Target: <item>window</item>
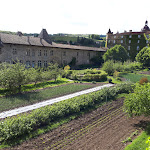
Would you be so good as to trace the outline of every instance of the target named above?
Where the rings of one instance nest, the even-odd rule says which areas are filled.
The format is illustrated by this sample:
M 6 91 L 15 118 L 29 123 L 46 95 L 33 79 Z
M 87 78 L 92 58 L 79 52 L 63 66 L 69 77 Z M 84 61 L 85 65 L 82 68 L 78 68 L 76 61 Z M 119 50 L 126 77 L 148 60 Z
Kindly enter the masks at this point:
M 26 50 L 26 56 L 30 56 L 30 50 Z
M 132 35 L 129 35 L 129 38 L 132 38 Z
M 113 42 L 115 45 L 115 40 Z
M 137 46 L 137 50 L 139 50 L 139 46 Z
M 47 67 L 47 61 L 44 61 L 44 67 Z
M 35 52 L 36 51 L 32 50 L 32 56 L 35 56 Z
M 41 50 L 38 51 L 38 56 L 41 56 Z
M 110 40 L 108 40 L 108 43 L 110 43 Z
M 130 46 L 128 46 L 128 50 L 130 50 Z
M 140 36 L 142 35 L 138 35 L 138 38 L 142 37 Z
M 14 47 L 12 52 L 14 56 L 15 55 L 17 54 L 17 51 Z
M 123 40 L 121 40 L 121 43 L 123 43 Z
M 116 38 L 116 36 L 113 37 Z
M 51 57 L 53 54 L 53 50 L 51 50 L 50 53 Z
M 38 63 L 38 67 L 42 67 L 41 61 L 39 59 Z
M 63 52 L 63 56 L 66 56 L 66 52 Z
M 140 43 L 140 41 L 139 39 L 137 43 Z
M 34 69 L 35 65 L 35 61 L 32 61 L 32 66 Z
M 0 47 L 0 54 L 2 54 L 2 49 Z
M 129 43 L 131 43 L 131 40 L 129 40 Z
M 26 61 L 26 67 L 30 67 L 30 61 Z
M 79 52 L 77 52 L 77 58 L 79 56 Z
M 123 35 L 120 37 L 123 38 Z
M 146 41 L 147 45 L 149 43 L 147 39 Z
M 44 50 L 44 56 L 47 56 L 47 50 Z

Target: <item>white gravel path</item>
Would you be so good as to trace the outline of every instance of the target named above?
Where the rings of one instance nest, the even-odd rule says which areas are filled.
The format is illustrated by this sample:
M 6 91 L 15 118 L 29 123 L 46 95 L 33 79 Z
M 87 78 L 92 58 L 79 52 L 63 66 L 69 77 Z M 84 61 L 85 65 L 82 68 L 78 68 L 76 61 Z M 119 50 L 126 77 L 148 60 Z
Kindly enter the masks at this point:
M 114 85 L 112 84 L 105 84 L 107 85 L 100 86 L 85 90 L 71 94 L 67 95 L 52 99 L 47 100 L 42 102 L 36 103 L 32 105 L 24 106 L 26 107 L 21 107 L 7 111 L 5 111 L 1 113 L 0 114 L 0 118 L 4 118 L 16 115 L 22 113 L 33 110 L 38 108 L 43 107 L 47 105 L 50 105 L 57 102 L 72 98 L 78 96 L 85 94 L 86 94 L 97 91 L 101 89 L 106 87 L 110 87 Z

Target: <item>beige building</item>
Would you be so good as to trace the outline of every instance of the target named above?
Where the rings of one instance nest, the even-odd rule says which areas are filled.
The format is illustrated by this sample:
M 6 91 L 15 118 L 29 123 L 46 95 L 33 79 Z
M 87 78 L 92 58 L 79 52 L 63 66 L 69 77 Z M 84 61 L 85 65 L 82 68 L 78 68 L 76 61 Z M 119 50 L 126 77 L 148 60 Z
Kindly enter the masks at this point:
M 107 50 L 100 48 L 88 47 L 82 46 L 78 46 L 61 44 L 57 44 L 51 41 L 51 40 L 46 30 L 47 29 L 43 29 L 39 35 L 38 37 L 25 36 L 20 32 L 17 33 L 17 35 L 10 34 L 0 33 L 0 62 L 3 62 L 14 63 L 18 60 L 22 63 L 26 64 L 27 66 L 30 65 L 33 67 L 36 65 L 42 67 L 47 66 L 48 63 L 52 62 L 56 62 L 61 65 L 66 65 L 68 64 L 73 60 L 71 59 L 76 58 L 76 65 L 87 64 L 91 64 L 90 59 L 97 55 L 98 55 L 105 52 Z

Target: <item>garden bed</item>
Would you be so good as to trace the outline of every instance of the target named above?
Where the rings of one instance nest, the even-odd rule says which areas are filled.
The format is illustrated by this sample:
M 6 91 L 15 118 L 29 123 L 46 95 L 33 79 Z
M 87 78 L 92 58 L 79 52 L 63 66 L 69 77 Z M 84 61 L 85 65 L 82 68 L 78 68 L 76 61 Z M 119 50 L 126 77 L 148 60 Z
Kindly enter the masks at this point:
M 39 150 L 48 149 L 65 149 L 67 150 L 72 149 L 77 150 L 79 149 L 84 150 L 99 149 L 108 150 L 106 149 L 113 150 L 123 150 L 128 143 L 124 143 L 121 141 L 123 141 L 127 138 L 136 130 L 140 132 L 139 133 L 143 130 L 141 129 L 146 123 L 146 122 L 150 121 L 150 118 L 142 117 L 144 116 L 139 117 L 129 118 L 126 115 L 122 110 L 122 107 L 124 98 L 120 98 L 115 101 L 108 103 L 89 113 L 83 115 L 77 119 L 73 120 L 70 122 L 61 126 L 60 127 L 38 137 L 25 142 L 20 145 L 16 146 L 10 149 L 29 149 L 34 150 L 41 149 Z

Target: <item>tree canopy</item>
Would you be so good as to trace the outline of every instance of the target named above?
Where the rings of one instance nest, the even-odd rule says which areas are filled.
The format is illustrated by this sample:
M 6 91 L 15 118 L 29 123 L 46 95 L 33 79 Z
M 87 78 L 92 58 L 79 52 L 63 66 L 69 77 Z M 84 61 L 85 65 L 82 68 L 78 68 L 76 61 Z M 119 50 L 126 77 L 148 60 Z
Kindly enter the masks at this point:
M 148 47 L 144 47 L 137 55 L 136 57 L 136 61 L 137 61 L 143 64 L 143 66 L 148 67 L 150 66 L 150 47 L 146 48 Z
M 124 62 L 125 61 L 128 59 L 129 59 L 129 57 L 127 51 L 123 46 L 119 45 L 115 45 L 114 47 L 107 50 L 107 51 L 103 56 L 104 61 L 111 60 L 112 58 L 112 60 Z

